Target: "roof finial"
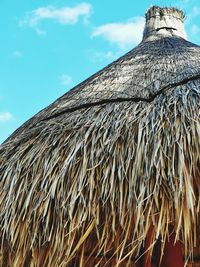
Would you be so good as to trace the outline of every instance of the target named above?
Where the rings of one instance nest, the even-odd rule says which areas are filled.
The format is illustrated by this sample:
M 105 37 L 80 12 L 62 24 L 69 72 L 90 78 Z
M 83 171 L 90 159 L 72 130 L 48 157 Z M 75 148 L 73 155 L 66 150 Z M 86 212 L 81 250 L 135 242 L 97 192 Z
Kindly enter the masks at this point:
M 163 8 L 156 6 L 152 6 L 147 10 L 146 15 L 146 23 L 143 36 L 143 40 L 150 36 L 177 36 L 186 39 L 186 35 L 183 24 L 185 16 L 183 12 L 183 11 L 180 10 L 176 8 Z

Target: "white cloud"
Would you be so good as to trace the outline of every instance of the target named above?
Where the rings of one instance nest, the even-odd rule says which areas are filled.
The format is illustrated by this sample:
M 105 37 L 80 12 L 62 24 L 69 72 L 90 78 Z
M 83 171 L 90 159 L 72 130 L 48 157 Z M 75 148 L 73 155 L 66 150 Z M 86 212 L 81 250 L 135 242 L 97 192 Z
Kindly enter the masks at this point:
M 13 115 L 9 112 L 4 112 L 0 113 L 0 122 L 5 122 L 9 121 L 13 119 Z
M 74 24 L 78 22 L 81 16 L 82 17 L 83 17 L 86 21 L 89 16 L 91 12 L 92 8 L 92 6 L 88 3 L 80 3 L 80 4 L 73 7 L 70 7 L 66 6 L 61 8 L 57 8 L 54 6 L 41 7 L 30 12 L 26 14 L 24 18 L 20 21 L 19 22 L 19 26 L 27 26 L 35 28 L 37 33 L 41 35 L 45 34 L 45 32 L 38 29 L 38 26 L 39 22 L 46 20 L 53 20 L 57 22 L 58 23 L 66 25 L 70 24 Z
M 73 84 L 72 83 L 72 77 L 69 75 L 67 74 L 63 74 L 60 76 L 60 80 L 61 84 L 66 86 L 67 85 Z
M 13 56 L 16 57 L 22 57 L 23 55 L 24 54 L 20 51 L 17 50 L 13 52 Z
M 105 24 L 98 27 L 93 31 L 92 36 L 93 37 L 95 37 L 100 36 L 113 43 L 117 44 L 120 48 L 124 48 L 135 45 L 141 41 L 142 39 L 142 35 L 144 27 L 145 19 L 142 17 L 135 17 L 126 22 Z

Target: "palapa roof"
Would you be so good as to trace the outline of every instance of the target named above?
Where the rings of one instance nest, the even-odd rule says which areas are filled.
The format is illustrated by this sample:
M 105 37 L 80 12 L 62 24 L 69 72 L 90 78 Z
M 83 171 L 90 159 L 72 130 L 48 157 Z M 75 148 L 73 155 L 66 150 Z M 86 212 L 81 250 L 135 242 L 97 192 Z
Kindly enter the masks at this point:
M 143 40 L 138 46 L 94 75 L 74 88 L 29 120 L 16 131 L 0 147 L 0 225 L 1 259 L 3 266 L 63 266 L 132 266 L 141 252 L 149 228 L 152 224 L 155 234 L 152 240 L 152 249 L 158 238 L 164 242 L 168 237 L 168 225 L 173 223 L 177 239 L 182 241 L 186 257 L 200 257 L 199 237 L 200 151 L 200 47 L 186 40 L 183 24 L 184 16 L 183 12 L 174 8 L 162 8 L 153 6 L 147 12 Z

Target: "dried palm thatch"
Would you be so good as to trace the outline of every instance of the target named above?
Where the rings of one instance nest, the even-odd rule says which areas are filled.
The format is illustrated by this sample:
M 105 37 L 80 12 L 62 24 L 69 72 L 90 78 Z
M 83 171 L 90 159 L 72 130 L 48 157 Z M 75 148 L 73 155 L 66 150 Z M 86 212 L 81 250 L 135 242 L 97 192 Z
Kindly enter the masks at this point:
M 149 249 L 150 254 L 160 239 L 161 257 L 165 242 L 169 237 L 169 225 L 173 225 L 176 239 L 182 242 L 185 259 L 194 260 L 200 257 L 199 223 L 200 199 L 200 47 L 185 40 L 183 25 L 184 14 L 175 8 L 152 7 L 147 11 L 145 28 L 143 41 L 131 51 L 70 91 L 24 124 L 0 146 L 0 227 L 1 253 L 0 260 L 1 266 L 59 267 L 74 266 L 139 266 L 139 260 L 144 250 L 144 244 L 149 228 L 154 227 Z

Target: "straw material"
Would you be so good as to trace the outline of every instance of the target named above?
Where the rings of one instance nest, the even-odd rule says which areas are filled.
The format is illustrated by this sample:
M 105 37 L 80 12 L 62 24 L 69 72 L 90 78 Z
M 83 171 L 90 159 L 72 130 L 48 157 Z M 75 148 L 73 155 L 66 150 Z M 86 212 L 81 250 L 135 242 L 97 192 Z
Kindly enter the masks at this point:
M 200 254 L 199 233 L 200 181 L 200 47 L 177 37 L 156 37 L 152 40 L 146 40 L 130 52 L 78 86 L 39 113 L 20 128 L 0 147 L 0 230 L 1 252 L 0 260 L 1 266 L 59 267 L 74 266 L 138 266 L 149 227 L 153 225 L 154 233 L 149 251 L 153 254 L 153 248 L 159 239 L 162 251 L 169 236 L 168 224 L 174 225 L 177 240 L 182 240 L 185 259 L 199 258 Z

